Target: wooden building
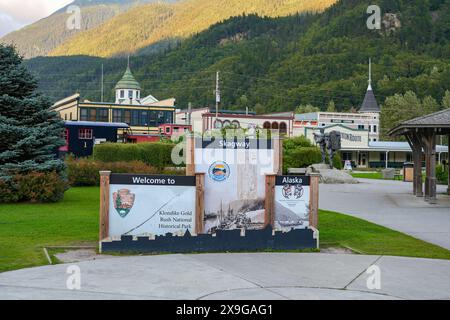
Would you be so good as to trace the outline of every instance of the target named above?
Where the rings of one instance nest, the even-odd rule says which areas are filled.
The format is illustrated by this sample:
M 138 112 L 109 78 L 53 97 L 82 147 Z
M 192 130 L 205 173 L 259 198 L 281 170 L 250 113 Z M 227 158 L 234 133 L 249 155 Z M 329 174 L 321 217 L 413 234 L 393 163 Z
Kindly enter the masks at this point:
M 405 136 L 412 149 L 414 164 L 414 176 L 413 191 L 416 196 L 420 197 L 424 196 L 426 201 L 433 205 L 437 202 L 436 185 L 437 142 L 436 141 L 438 136 L 446 136 L 450 139 L 450 109 L 446 109 L 432 114 L 412 119 L 404 122 L 392 129 L 388 134 L 392 136 Z M 425 159 L 425 165 L 426 171 L 425 186 L 423 189 L 422 172 L 422 162 L 423 156 Z M 449 166 L 449 180 L 448 193 L 450 196 L 450 163 Z

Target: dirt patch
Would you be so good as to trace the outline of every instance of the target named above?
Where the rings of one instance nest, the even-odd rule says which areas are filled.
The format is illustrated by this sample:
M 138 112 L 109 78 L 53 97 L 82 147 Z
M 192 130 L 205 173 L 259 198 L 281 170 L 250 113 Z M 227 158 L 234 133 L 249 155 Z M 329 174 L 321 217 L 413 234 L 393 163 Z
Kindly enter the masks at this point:
M 109 258 L 113 258 L 115 256 L 105 255 L 101 255 L 97 253 L 94 249 L 80 249 L 76 250 L 69 250 L 65 252 L 61 253 L 57 253 L 53 255 L 61 262 L 64 263 L 72 263 L 77 262 L 97 260 Z
M 356 254 L 355 252 L 348 248 L 338 247 L 329 247 L 327 248 L 322 248 L 320 249 L 320 253 L 333 254 Z

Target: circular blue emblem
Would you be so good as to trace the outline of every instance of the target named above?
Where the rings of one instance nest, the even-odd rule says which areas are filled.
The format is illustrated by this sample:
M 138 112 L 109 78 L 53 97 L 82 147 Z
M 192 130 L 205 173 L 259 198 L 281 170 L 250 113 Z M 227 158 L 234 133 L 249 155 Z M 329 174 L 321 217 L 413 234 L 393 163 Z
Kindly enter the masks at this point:
M 208 171 L 209 177 L 215 181 L 219 182 L 223 182 L 224 181 L 229 177 L 230 173 L 230 169 L 227 163 L 226 163 L 222 161 L 218 161 L 213 163 L 210 167 Z

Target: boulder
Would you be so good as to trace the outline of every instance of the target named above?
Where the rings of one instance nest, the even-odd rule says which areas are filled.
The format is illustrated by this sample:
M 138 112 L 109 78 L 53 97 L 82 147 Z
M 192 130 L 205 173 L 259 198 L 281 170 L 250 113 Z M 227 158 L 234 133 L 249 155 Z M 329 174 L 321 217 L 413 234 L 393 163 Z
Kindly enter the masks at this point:
M 311 173 L 320 174 L 321 178 L 320 177 L 320 182 L 326 184 L 355 184 L 359 183 L 358 181 L 345 171 L 336 169 L 330 169 L 329 165 L 323 164 L 314 164 L 307 168 L 307 173 Z

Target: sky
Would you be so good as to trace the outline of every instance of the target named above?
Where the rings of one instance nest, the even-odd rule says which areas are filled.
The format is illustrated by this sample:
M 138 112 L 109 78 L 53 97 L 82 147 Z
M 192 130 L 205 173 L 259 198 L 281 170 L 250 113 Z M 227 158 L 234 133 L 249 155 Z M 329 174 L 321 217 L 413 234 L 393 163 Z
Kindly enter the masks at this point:
M 0 0 L 0 37 L 8 33 L 21 28 L 38 20 L 48 16 L 59 9 L 74 1 L 72 0 Z

